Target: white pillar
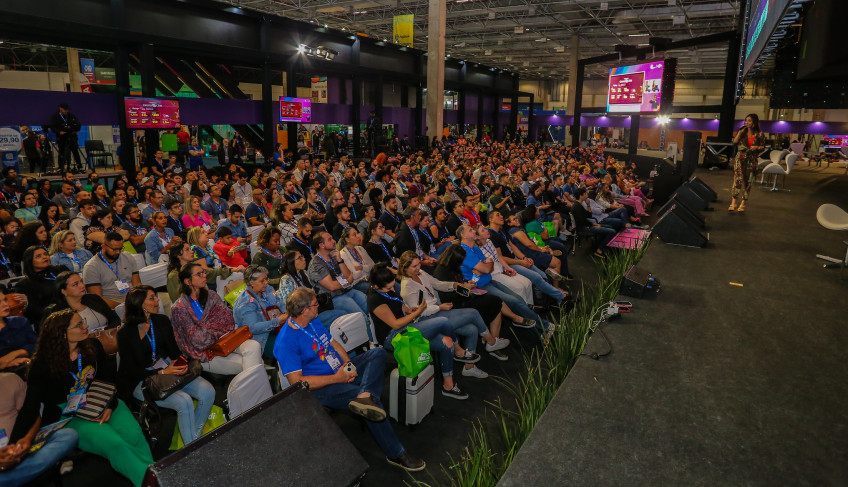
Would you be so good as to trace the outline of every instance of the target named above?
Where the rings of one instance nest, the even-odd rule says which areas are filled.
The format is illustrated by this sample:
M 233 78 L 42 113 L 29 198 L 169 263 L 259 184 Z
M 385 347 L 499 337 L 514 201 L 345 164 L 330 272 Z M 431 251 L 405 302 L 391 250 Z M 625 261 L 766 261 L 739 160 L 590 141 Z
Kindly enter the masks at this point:
M 66 55 L 68 67 L 69 81 L 71 92 L 80 92 L 81 90 L 79 79 L 80 70 L 80 66 L 78 50 L 74 48 L 66 48 Z
M 442 136 L 443 123 L 444 97 L 445 48 L 446 10 L 446 0 L 429 0 L 428 23 L 428 44 L 426 114 L 426 133 L 429 138 Z

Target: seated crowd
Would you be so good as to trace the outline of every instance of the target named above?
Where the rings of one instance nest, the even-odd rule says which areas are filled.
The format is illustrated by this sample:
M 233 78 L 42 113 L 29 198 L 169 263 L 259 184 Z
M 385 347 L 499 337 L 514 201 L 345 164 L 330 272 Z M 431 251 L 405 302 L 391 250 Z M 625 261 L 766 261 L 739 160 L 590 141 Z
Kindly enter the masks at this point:
M 469 397 L 454 376 L 454 363 L 459 361 L 462 378 L 485 379 L 489 375 L 478 365 L 483 356 L 505 361 L 510 341 L 501 336 L 506 326 L 523 328 L 544 341 L 555 326 L 543 317 L 569 299 L 568 239 L 579 231 L 598 236 L 592 251 L 602 259 L 614 234 L 645 216 L 650 203 L 633 171 L 595 149 L 493 142 L 457 144 L 438 142 L 429 154 L 420 151 L 356 162 L 348 158 L 284 160 L 266 172 L 262 168 L 234 165 L 180 172 L 162 162 L 161 150 L 134 182 L 118 178 L 109 190 L 93 172 L 84 183 L 68 172 L 56 188 L 43 180 L 34 185 L 6 168 L 0 206 L 0 278 L 8 282 L 0 301 L 0 485 L 20 485 L 31 480 L 76 448 L 107 458 L 114 469 L 138 486 L 153 458 L 144 434 L 129 409 L 145 399 L 141 383 L 151 374 L 186 374 L 185 358 L 197 360 L 205 373 L 233 376 L 258 364 L 276 365 L 291 384 L 302 380 L 324 406 L 361 414 L 389 463 L 411 471 L 424 469 L 424 462 L 406 451 L 387 420 L 381 396 L 393 336 L 413 325 L 428 339 L 442 377 L 441 394 L 460 401 Z M 215 387 L 200 375 L 156 405 L 176 411 L 179 433 L 186 444 L 200 437 L 215 398 Z M 29 451 L 39 427 L 60 421 L 76 397 L 94 378 L 116 384 L 118 395 L 95 421 L 74 417 L 33 454 Z M 334 321 L 357 313 L 375 347 L 350 355 L 328 332 Z M 210 354 L 209 349 L 220 337 L 238 327 L 248 327 L 253 336 L 225 357 Z M 167 277 L 160 289 L 142 283 L 141 269 L 161 265 Z M 241 277 L 244 289 L 229 305 L 225 300 L 224 282 Z M 117 359 L 104 348 L 103 331 L 117 328 Z

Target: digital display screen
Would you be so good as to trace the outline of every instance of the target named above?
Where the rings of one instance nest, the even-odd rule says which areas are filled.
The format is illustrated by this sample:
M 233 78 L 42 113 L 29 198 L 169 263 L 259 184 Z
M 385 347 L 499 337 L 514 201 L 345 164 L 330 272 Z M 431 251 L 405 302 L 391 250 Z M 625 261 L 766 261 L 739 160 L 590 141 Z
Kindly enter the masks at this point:
M 127 97 L 125 100 L 125 105 L 127 128 L 134 129 L 166 129 L 179 128 L 181 125 L 180 120 L 179 101 L 150 98 L 139 98 Z
M 746 27 L 743 74 L 747 73 L 754 65 L 768 43 L 773 33 L 784 16 L 792 1 L 788 0 L 753 0 L 750 9 L 749 23 Z
M 311 100 L 309 99 L 294 98 L 290 97 L 280 97 L 280 122 L 290 122 L 311 123 Z
M 822 140 L 822 146 L 827 147 L 832 147 L 839 148 L 843 147 L 848 146 L 848 135 L 825 135 Z
M 607 111 L 613 113 L 647 113 L 658 112 L 661 108 L 663 96 L 663 88 L 664 60 L 655 62 L 614 68 L 610 69 L 608 88 Z

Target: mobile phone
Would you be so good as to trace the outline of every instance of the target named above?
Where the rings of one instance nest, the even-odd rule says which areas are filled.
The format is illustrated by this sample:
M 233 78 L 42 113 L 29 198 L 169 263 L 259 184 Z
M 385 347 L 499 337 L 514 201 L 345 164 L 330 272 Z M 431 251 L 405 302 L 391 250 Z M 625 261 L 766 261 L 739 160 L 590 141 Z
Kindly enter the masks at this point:
M 182 367 L 187 366 L 187 361 L 184 356 L 180 356 L 179 358 L 175 360 L 173 364 L 174 364 L 175 367 Z
M 424 295 L 423 290 L 419 290 L 418 297 L 418 303 L 419 305 L 423 303 L 424 301 Z
M 349 362 L 343 366 L 346 372 L 351 373 L 355 372 L 356 370 L 356 366 L 351 362 Z

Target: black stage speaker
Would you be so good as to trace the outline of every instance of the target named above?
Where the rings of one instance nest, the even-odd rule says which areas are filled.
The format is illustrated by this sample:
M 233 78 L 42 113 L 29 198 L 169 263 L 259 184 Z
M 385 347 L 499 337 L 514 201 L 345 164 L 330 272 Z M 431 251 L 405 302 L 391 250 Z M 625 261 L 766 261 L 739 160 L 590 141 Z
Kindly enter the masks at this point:
M 673 206 L 655 223 L 652 229 L 665 243 L 679 245 L 694 247 L 703 247 L 709 239 L 709 235 L 703 235 L 698 228 L 698 224 L 687 217 L 684 211 L 678 209 Z
M 364 476 L 368 468 L 367 463 L 311 393 L 300 385 L 296 384 L 149 467 L 143 485 L 147 487 L 159 486 L 164 487 L 228 487 L 248 485 L 299 486 L 310 485 L 333 486 L 349 486 L 357 484 Z
M 677 211 L 683 214 L 683 217 L 687 218 L 697 227 L 706 227 L 706 220 L 698 211 L 690 207 L 682 200 L 675 196 L 657 212 L 656 217 L 661 218 L 667 211 Z
M 684 131 L 683 154 L 682 161 L 679 167 L 679 172 L 684 179 L 687 179 L 691 176 L 698 164 L 700 152 L 702 133 L 694 131 Z
M 640 298 L 645 297 L 646 293 L 651 292 L 655 293 L 659 291 L 660 281 L 654 278 L 651 272 L 643 268 L 633 265 L 626 273 L 623 279 L 621 287 L 620 294 L 631 297 Z
M 697 193 L 708 202 L 716 202 L 718 198 L 717 193 L 699 178 L 698 177 L 694 177 L 689 180 L 689 184 L 693 190 Z
M 676 197 L 686 203 L 690 207 L 698 211 L 705 211 L 710 209 L 708 201 L 692 188 L 690 184 L 688 182 L 684 183 L 672 194 L 670 199 Z

